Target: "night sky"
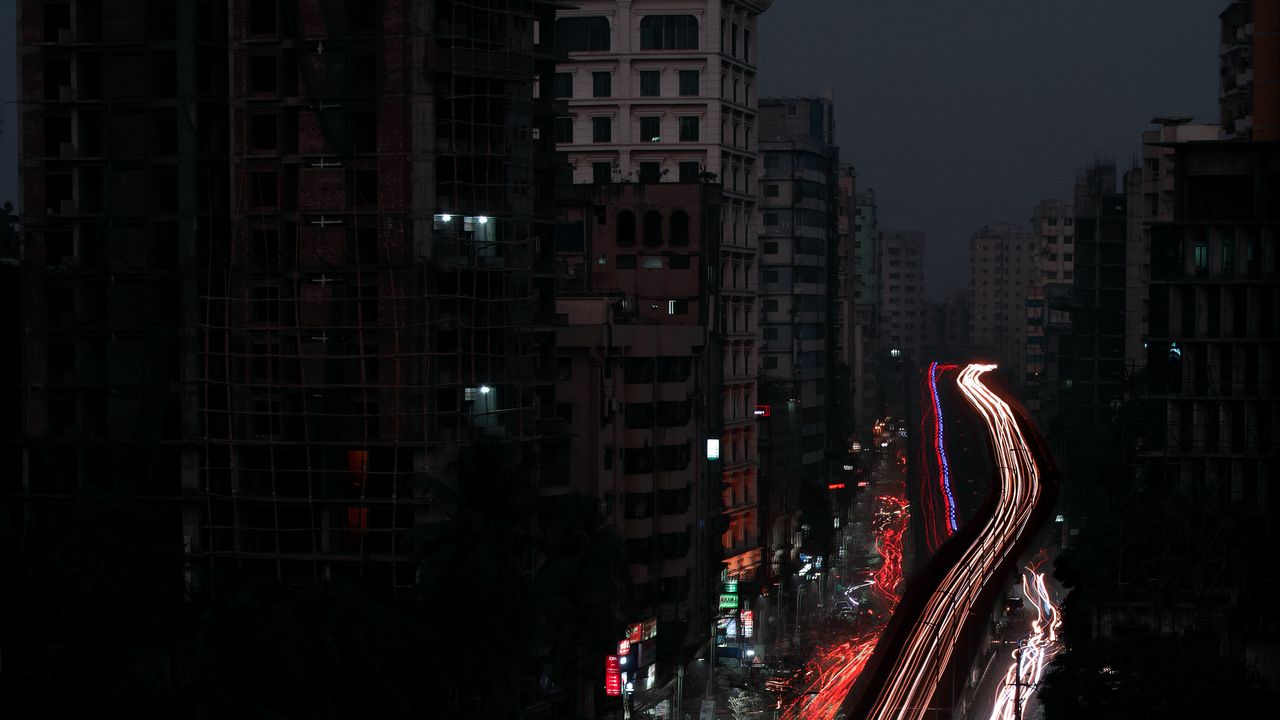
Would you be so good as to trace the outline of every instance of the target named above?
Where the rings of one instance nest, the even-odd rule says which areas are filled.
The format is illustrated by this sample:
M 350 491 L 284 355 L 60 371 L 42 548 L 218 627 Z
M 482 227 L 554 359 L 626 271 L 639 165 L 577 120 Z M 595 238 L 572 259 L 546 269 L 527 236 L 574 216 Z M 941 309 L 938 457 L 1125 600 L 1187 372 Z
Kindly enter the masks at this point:
M 876 188 L 884 228 L 926 230 L 930 245 L 926 270 L 931 298 L 963 286 L 966 275 L 961 271 L 968 232 L 988 220 L 1026 221 L 1036 200 L 1049 197 L 1069 198 L 1076 169 L 1098 155 L 1128 163 L 1151 116 L 1186 114 L 1208 122 L 1216 119 L 1217 73 L 1217 17 L 1226 0 L 1073 0 L 1069 2 L 1027 2 L 1023 0 L 924 0 L 909 4 L 885 0 L 779 0 L 761 19 L 760 95 L 836 93 L 837 137 L 845 161 L 856 163 L 861 186 Z M 0 141 L 0 201 L 16 197 L 15 2 L 0 0 L 0 112 L 4 129 Z
M 886 0 L 778 0 L 761 19 L 760 95 L 816 95 L 834 89 L 837 138 L 843 161 L 856 164 L 860 186 L 876 189 L 882 228 L 924 230 L 929 238 L 925 277 L 931 299 L 968 284 L 964 266 L 968 234 L 991 219 L 1025 223 L 1040 198 L 1070 198 L 1076 170 L 1096 156 L 1111 157 L 1126 167 L 1139 148 L 1139 135 L 1156 115 L 1193 115 L 1198 122 L 1217 122 L 1218 18 L 1227 0 L 1072 0 L 1065 2 L 1014 0 L 924 0 L 908 3 Z

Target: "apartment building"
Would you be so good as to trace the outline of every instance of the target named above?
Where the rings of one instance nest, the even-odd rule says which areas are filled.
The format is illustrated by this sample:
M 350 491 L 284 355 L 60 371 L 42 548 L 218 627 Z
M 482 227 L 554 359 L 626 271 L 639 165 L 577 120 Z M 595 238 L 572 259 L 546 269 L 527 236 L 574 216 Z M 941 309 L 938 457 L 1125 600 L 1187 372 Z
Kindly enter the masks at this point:
M 914 365 L 923 361 L 924 313 L 924 276 L 923 263 L 926 240 L 925 233 L 917 231 L 894 231 L 887 230 L 879 232 L 878 274 L 879 278 L 878 308 L 880 320 L 880 349 L 887 352 L 898 351 L 907 363 Z
M 1025 226 L 1011 223 L 995 222 L 974 231 L 970 238 L 969 257 L 969 283 L 973 316 L 973 341 L 976 348 L 1001 366 L 1001 372 L 1020 389 L 1025 382 L 1026 368 L 1027 290 L 1040 282 L 1041 246 Z
M 725 325 L 723 392 L 726 397 L 755 397 L 757 371 L 755 278 L 757 271 L 756 213 L 758 120 L 757 101 L 758 16 L 771 6 L 771 0 L 675 0 L 663 3 L 585 0 L 557 11 L 556 42 L 567 58 L 555 70 L 553 91 L 567 109 L 555 119 L 553 136 L 558 150 L 567 154 L 571 182 L 601 184 L 633 181 L 643 183 L 714 181 L 722 186 L 720 257 L 721 300 L 726 316 L 745 318 L 745 323 Z M 730 577 L 748 580 L 761 564 L 760 531 L 753 507 L 730 512 L 729 524 L 736 529 L 726 537 L 725 568 Z M 722 447 L 742 447 L 744 452 L 723 463 L 726 484 L 739 477 L 755 497 L 757 461 L 755 418 L 725 419 Z

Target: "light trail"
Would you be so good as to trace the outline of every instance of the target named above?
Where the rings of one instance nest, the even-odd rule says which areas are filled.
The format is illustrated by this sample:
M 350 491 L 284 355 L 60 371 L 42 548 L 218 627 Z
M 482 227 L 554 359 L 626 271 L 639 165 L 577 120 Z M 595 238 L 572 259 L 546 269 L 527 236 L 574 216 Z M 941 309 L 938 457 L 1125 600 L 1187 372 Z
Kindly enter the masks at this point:
M 1023 715 L 1015 709 L 1015 704 L 1025 711 L 1028 701 L 1035 691 L 1046 667 L 1063 646 L 1058 638 L 1062 623 L 1060 609 L 1053 601 L 1045 585 L 1044 574 L 1028 567 L 1024 572 L 1022 580 L 1024 597 L 1033 600 L 1037 615 L 1031 630 L 1019 650 L 1013 654 L 1013 659 L 1004 677 L 1004 683 L 997 695 L 989 720 L 1013 720 Z
M 927 713 L 969 617 L 984 590 L 1024 532 L 1043 492 L 1040 473 L 1011 408 L 981 382 L 981 376 L 993 369 L 995 365 L 967 365 L 956 380 L 963 395 L 985 423 L 991 438 L 999 489 L 994 510 L 971 543 L 928 596 L 906 632 L 895 655 L 887 658 L 887 674 L 868 700 L 866 717 L 876 719 L 921 720 Z
M 804 686 L 787 706 L 782 716 L 783 720 L 831 720 L 837 713 L 846 696 L 872 656 L 889 617 L 902 597 L 895 591 L 902 579 L 903 539 L 909 523 L 909 505 L 903 498 L 892 495 L 882 495 L 877 497 L 878 503 L 874 526 L 877 550 L 883 561 L 870 583 L 872 593 L 884 604 L 884 610 L 869 628 L 844 642 L 822 648 L 809 663 Z
M 940 481 L 942 495 L 946 503 L 946 514 L 948 535 L 955 533 L 957 526 L 956 505 L 951 485 L 949 465 L 945 447 L 944 430 L 945 426 L 937 386 L 937 376 L 939 370 L 955 369 L 954 365 L 939 366 L 938 362 L 933 362 L 930 367 L 930 384 L 934 409 L 934 413 L 936 428 L 935 451 L 941 474 Z

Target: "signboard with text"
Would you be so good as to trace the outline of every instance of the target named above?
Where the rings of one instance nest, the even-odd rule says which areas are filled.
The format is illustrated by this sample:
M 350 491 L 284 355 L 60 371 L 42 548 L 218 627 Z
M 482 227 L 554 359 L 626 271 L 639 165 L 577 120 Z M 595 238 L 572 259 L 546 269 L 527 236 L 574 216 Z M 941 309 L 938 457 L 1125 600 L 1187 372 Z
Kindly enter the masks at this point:
M 739 602 L 737 594 L 731 593 L 722 593 L 719 597 L 719 609 L 734 609 L 738 607 Z
M 607 656 L 606 661 L 605 690 L 607 696 L 621 696 L 622 686 L 620 662 L 618 656 Z

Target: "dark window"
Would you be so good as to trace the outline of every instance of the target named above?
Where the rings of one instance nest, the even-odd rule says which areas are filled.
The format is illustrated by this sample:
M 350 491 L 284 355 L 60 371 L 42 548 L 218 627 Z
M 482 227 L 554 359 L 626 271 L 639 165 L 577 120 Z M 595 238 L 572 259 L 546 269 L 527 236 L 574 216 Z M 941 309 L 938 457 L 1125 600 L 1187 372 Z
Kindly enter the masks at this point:
M 668 315 L 684 315 L 688 314 L 688 300 L 684 299 L 672 300 L 668 301 Z
M 271 266 L 277 265 L 279 261 L 279 231 L 275 229 L 252 229 L 251 234 L 251 250 L 253 257 L 258 263 Z
M 570 17 L 557 19 L 556 28 L 556 43 L 563 52 L 597 52 L 610 50 L 610 29 L 608 19 L 603 17 Z
M 249 61 L 249 90 L 254 93 L 276 93 L 278 85 L 278 65 L 277 56 L 252 56 Z
M 624 382 L 631 383 L 650 383 L 654 381 L 654 358 L 626 358 L 624 362 Z
M 623 210 L 618 213 L 616 217 L 616 241 L 619 246 L 634 246 L 636 239 L 636 217 L 634 213 L 628 210 Z
M 661 162 L 639 162 L 639 182 L 644 183 L 657 183 L 661 181 Z
M 557 143 L 573 143 L 573 121 L 571 116 L 557 116 L 554 120 L 554 141 Z
M 276 324 L 280 321 L 280 290 L 276 287 L 254 287 L 251 293 L 251 316 L 255 322 Z
M 360 320 L 360 324 L 365 325 L 373 325 L 377 323 L 379 312 L 379 294 L 377 285 L 365 285 L 358 288 Z
M 659 142 L 661 138 L 660 118 L 656 117 L 640 117 L 640 142 Z
M 378 237 L 376 227 L 361 227 L 350 230 L 354 239 L 353 244 L 357 261 L 363 264 L 369 264 L 377 261 L 378 253 Z
M 699 126 L 699 118 L 695 116 L 679 117 L 679 141 L 697 141 L 700 139 Z
M 644 70 L 639 72 L 640 80 L 640 95 L 643 97 L 656 97 L 660 96 L 661 76 L 661 71 L 655 70 Z
M 557 98 L 573 98 L 573 77 L 572 73 L 564 72 L 557 72 L 554 77 L 554 96 Z
M 378 201 L 378 174 L 376 170 L 359 170 L 350 172 L 348 181 L 350 185 L 350 199 L 353 207 L 365 207 L 376 206 Z
M 684 183 L 693 183 L 698 182 L 700 173 L 700 164 L 695 161 L 684 161 L 679 163 L 679 182 Z
M 779 215 L 775 212 L 767 212 L 763 214 L 763 225 L 768 226 L 775 226 L 779 224 Z
M 59 117 L 45 116 L 44 121 L 44 155 L 51 157 L 57 157 L 61 155 L 63 143 L 70 145 L 72 141 L 72 121 L 70 117 Z
M 596 143 L 611 142 L 611 118 L 603 117 L 596 117 L 591 119 L 592 125 L 592 141 Z
M 735 23 L 731 25 L 731 33 L 730 37 L 731 43 L 731 56 L 737 56 L 738 48 L 738 36 L 739 26 Z
M 642 18 L 640 25 L 642 50 L 667 49 L 699 49 L 699 31 L 697 17 L 690 15 L 653 15 Z
M 269 208 L 278 207 L 278 195 L 277 172 L 250 172 L 250 194 L 249 203 L 250 207 Z
M 69 3 L 58 3 L 44 6 L 44 42 L 60 42 L 60 30 L 71 30 L 71 8 Z
M 351 92 L 358 94 L 365 94 L 377 91 L 377 61 L 376 56 L 370 53 L 348 55 L 347 59 L 348 73 L 348 86 Z
M 689 269 L 691 266 L 691 256 L 687 255 L 673 255 L 669 257 L 669 267 L 672 269 Z
M 681 70 L 679 73 L 679 92 L 681 96 L 696 96 L 700 94 L 700 74 L 698 70 Z
M 654 508 L 652 494 L 648 493 L 627 493 L 625 497 L 624 512 L 627 519 L 642 519 L 652 517 Z M 645 556 L 644 560 L 649 559 Z M 641 552 L 637 554 L 645 554 Z
M 742 49 L 742 59 L 745 61 L 749 61 L 750 35 L 750 31 L 745 29 L 743 30 Z
M 657 466 L 659 471 L 680 471 L 688 468 L 692 458 L 691 445 L 687 442 L 679 445 L 660 445 L 657 450 Z
M 596 184 L 607 184 L 611 183 L 613 179 L 612 168 L 612 163 L 608 162 L 592 162 L 592 182 Z
M 687 382 L 690 376 L 692 367 L 692 360 L 688 357 L 680 356 L 657 357 L 656 362 L 657 378 L 658 382 Z
M 653 210 L 646 212 L 643 218 L 642 239 L 644 245 L 649 246 L 657 246 L 662 244 L 662 219 L 661 214 Z
M 637 266 L 637 256 L 633 254 L 620 254 L 616 256 L 616 268 L 620 270 L 634 270 Z
M 250 146 L 253 151 L 275 151 L 278 146 L 278 119 L 275 114 L 269 115 L 251 115 L 249 119 L 250 127 Z
M 72 84 L 71 77 L 71 65 L 69 61 L 59 61 L 45 62 L 44 67 L 45 90 L 44 99 L 49 100 L 60 100 L 61 88 L 65 87 L 69 90 Z
M 249 4 L 248 13 L 248 33 L 254 35 L 274 34 L 277 30 L 277 7 L 276 0 L 248 0 Z
M 776 184 L 766 184 L 764 188 L 764 197 L 779 197 L 779 186 Z
M 377 123 L 376 112 L 353 112 L 350 116 L 350 128 L 352 151 L 358 153 L 373 153 L 377 151 Z
M 648 473 L 653 472 L 654 466 L 654 453 L 653 448 L 626 448 L 624 458 L 624 468 L 626 473 L 635 474 Z
M 653 428 L 655 419 L 655 406 L 651 403 L 628 403 L 624 404 L 625 426 L 631 429 L 638 429 Z
M 686 486 L 682 489 L 659 490 L 657 504 L 659 514 L 668 515 L 685 513 L 688 509 L 691 497 L 690 487 Z M 660 537 L 667 537 L 667 534 Z
M 592 73 L 592 79 L 593 97 L 609 97 L 612 95 L 611 86 L 611 72 L 607 71 L 597 71 Z
M 677 209 L 672 213 L 670 221 L 669 243 L 674 246 L 687 246 L 689 243 L 689 216 L 685 211 Z

